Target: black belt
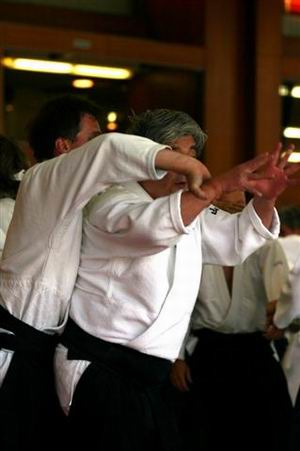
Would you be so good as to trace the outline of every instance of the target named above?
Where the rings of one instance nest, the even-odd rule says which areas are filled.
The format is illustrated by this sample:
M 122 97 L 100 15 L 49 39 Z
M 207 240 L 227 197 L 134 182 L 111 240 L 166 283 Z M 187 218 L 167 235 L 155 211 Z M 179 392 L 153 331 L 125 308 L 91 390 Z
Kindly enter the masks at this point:
M 69 319 L 60 340 L 68 349 L 68 358 L 88 360 L 92 362 L 86 371 L 93 372 L 93 368 L 98 367 L 102 368 L 101 376 L 97 372 L 97 378 L 111 378 L 117 389 L 102 395 L 109 398 L 109 402 L 105 401 L 109 409 L 116 405 L 120 406 L 119 416 L 122 420 L 119 426 L 125 437 L 135 437 L 136 445 L 131 444 L 126 448 L 121 449 L 139 450 L 143 449 L 148 432 L 155 430 L 161 444 L 160 451 L 178 451 L 178 432 L 170 400 L 166 401 L 168 397 L 166 386 L 168 382 L 171 362 L 165 359 L 145 354 L 125 346 L 105 341 L 89 334 L 83 330 L 70 319 Z M 130 395 L 130 406 L 131 412 L 129 416 L 127 411 L 128 391 Z M 81 390 L 85 389 L 83 384 Z
M 126 346 L 105 341 L 101 339 L 91 335 L 80 328 L 73 320 L 69 318 L 65 329 L 60 338 L 60 342 L 68 348 L 68 360 L 78 359 L 96 362 L 105 363 L 122 374 L 126 374 L 137 378 L 141 381 L 154 384 L 163 382 L 168 378 L 171 367 L 171 362 L 165 359 L 142 353 Z
M 264 337 L 262 332 L 258 331 L 246 333 L 224 333 L 205 328 L 201 329 L 192 330 L 192 334 L 201 340 L 205 340 L 206 342 L 210 342 L 213 344 L 220 342 L 234 345 L 236 343 L 240 345 L 246 344 L 248 343 L 252 345 L 256 342 L 259 343 L 264 343 L 269 345 L 269 341 Z
M 57 337 L 40 331 L 18 319 L 12 315 L 4 308 L 0 305 L 0 328 L 1 328 L 13 333 L 0 332 L 0 349 L 8 349 L 13 351 L 20 350 L 41 353 L 48 349 L 53 350 L 57 343 Z

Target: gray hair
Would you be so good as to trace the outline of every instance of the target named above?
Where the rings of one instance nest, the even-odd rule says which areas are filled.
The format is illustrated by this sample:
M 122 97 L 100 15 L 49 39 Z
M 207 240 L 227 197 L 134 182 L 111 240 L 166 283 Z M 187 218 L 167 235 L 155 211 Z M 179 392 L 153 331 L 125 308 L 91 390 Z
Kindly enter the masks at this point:
M 196 145 L 196 151 L 198 160 L 201 156 L 202 150 L 206 141 L 207 136 L 195 120 L 185 112 L 167 109 L 155 109 L 153 110 L 148 110 L 131 118 L 131 124 L 127 131 L 128 133 L 145 137 L 162 144 L 171 145 L 178 139 L 189 134 L 194 138 Z

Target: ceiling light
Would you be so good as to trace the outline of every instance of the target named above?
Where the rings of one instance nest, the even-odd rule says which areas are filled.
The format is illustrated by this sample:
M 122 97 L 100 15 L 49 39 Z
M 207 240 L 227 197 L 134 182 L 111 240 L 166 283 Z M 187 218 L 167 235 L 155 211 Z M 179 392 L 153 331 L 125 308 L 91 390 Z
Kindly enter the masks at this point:
M 92 77 L 101 78 L 122 79 L 126 79 L 132 77 L 132 73 L 129 69 L 100 66 L 83 65 L 75 64 L 72 69 L 72 73 L 75 75 L 89 76 Z
M 279 88 L 279 95 L 282 96 L 287 96 L 289 93 L 289 88 L 285 85 L 280 85 Z
M 108 113 L 107 116 L 107 121 L 110 122 L 115 122 L 117 119 L 117 113 L 113 111 L 112 111 Z
M 300 86 L 294 86 L 291 91 L 291 96 L 295 98 L 300 98 Z
M 296 127 L 286 127 L 283 132 L 284 137 L 289 138 L 296 139 L 300 139 L 300 128 Z
M 2 64 L 6 67 L 13 69 L 29 71 L 33 71 L 51 73 L 67 74 L 71 72 L 72 66 L 70 63 L 49 61 L 45 60 L 37 60 L 21 58 L 12 58 L 6 57 L 2 59 Z
M 2 64 L 6 67 L 13 69 L 31 71 L 62 74 L 67 74 L 99 78 L 122 79 L 128 79 L 133 75 L 132 71 L 126 68 L 122 68 L 101 66 L 74 64 L 66 62 L 60 62 L 44 60 L 40 60 L 21 58 L 14 58 L 6 57 L 2 59 Z
M 288 161 L 292 163 L 296 163 L 300 162 L 300 152 L 293 152 L 290 156 L 288 160 Z
M 90 79 L 74 79 L 72 82 L 72 86 L 79 89 L 88 89 L 93 87 L 94 85 L 94 81 Z

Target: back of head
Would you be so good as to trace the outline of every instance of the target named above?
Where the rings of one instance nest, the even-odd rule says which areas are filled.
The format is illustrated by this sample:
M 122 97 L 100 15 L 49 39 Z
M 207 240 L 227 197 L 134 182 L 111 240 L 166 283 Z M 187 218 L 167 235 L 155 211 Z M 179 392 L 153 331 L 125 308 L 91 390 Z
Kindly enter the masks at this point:
M 18 190 L 19 182 L 16 178 L 16 174 L 22 170 L 27 169 L 28 165 L 25 157 L 23 153 L 15 143 L 11 140 L 0 134 L 0 198 L 3 198 L 7 197 L 15 199 Z
M 34 157 L 38 162 L 53 158 L 55 156 L 54 151 L 56 139 L 61 137 L 67 139 L 74 140 L 80 129 L 80 122 L 83 115 L 88 114 L 96 118 L 99 113 L 99 110 L 96 104 L 82 97 L 73 95 L 64 95 L 53 99 L 44 104 L 33 120 L 29 125 L 28 141 L 33 151 Z
M 171 145 L 178 139 L 189 134 L 194 138 L 196 145 L 197 158 L 201 158 L 201 153 L 207 138 L 206 134 L 202 130 L 196 121 L 186 113 L 181 111 L 166 109 L 153 109 L 131 117 L 131 124 L 127 131 L 128 133 L 145 137 L 162 144 Z
M 282 235 L 287 235 L 293 233 L 300 233 L 300 205 L 295 205 L 297 206 L 290 206 L 284 207 L 279 209 L 279 216 L 280 218 Z

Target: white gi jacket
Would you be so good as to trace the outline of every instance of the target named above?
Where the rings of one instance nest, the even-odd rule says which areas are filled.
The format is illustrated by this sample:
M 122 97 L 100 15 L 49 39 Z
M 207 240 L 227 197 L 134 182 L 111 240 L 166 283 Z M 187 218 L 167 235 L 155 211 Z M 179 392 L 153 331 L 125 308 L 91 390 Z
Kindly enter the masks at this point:
M 267 303 L 278 298 L 281 288 L 277 283 L 287 276 L 286 257 L 277 239 L 268 242 L 253 253 L 241 264 L 233 267 L 232 289 L 230 294 L 224 273 L 223 267 L 218 265 L 203 265 L 201 282 L 197 299 L 190 323 L 190 328 L 195 330 L 206 328 L 224 334 L 247 333 L 265 330 L 266 321 L 266 309 Z M 188 333 L 183 343 L 179 357 L 184 360 L 185 348 L 191 355 L 199 339 Z
M 95 138 L 83 146 L 68 153 L 34 166 L 27 171 L 20 185 L 13 218 L 8 232 L 0 268 L 0 304 L 16 317 L 39 330 L 49 333 L 59 332 L 63 328 L 78 269 L 82 229 L 82 210 L 91 197 L 112 183 L 134 180 L 158 179 L 165 174 L 161 171 L 155 171 L 155 158 L 158 151 L 167 147 L 145 138 L 111 132 Z M 0 356 L 0 384 L 7 368 L 8 352 L 1 351 Z
M 290 323 L 296 319 L 300 319 L 300 235 L 290 235 L 278 239 L 286 255 L 288 261 L 289 269 L 288 279 L 283 288 L 281 296 L 278 301 L 274 321 L 277 326 L 283 328 L 288 327 Z M 287 336 L 289 343 L 282 361 L 282 365 L 287 379 L 290 396 L 294 403 L 300 386 L 300 332 L 294 333 L 288 331 Z
M 7 232 L 13 213 L 15 202 L 15 200 L 11 198 L 2 198 L 4 199 L 0 199 L 0 260 L 1 258 Z
M 138 183 L 129 183 L 123 186 L 113 187 L 87 205 L 83 228 L 83 238 L 79 271 L 71 302 L 70 317 L 82 328 L 90 334 L 108 341 L 122 344 L 144 353 L 172 360 L 176 359 L 188 325 L 199 287 L 202 263 L 234 265 L 241 262 L 267 239 L 275 238 L 279 228 L 277 214 L 274 214 L 272 231 L 267 230 L 262 224 L 251 203 L 239 214 L 231 215 L 212 206 L 204 211 L 187 227 L 183 224 L 180 208 L 181 191 L 168 196 L 153 200 Z M 66 413 L 76 384 L 88 362 L 67 361 L 64 347 L 60 346 L 56 355 L 57 380 L 61 403 Z
M 289 270 L 288 280 L 284 279 L 282 282 L 283 286 L 281 295 L 279 300 L 274 318 L 276 325 L 280 328 L 286 328 L 294 320 L 300 317 L 300 281 L 299 283 L 300 275 L 300 235 L 290 235 L 285 237 L 280 237 L 278 241 L 281 245 L 285 253 L 287 259 Z
M 265 330 L 266 320 L 266 307 L 268 302 L 273 300 L 272 281 L 281 276 L 282 272 L 285 272 L 285 256 L 277 240 L 265 244 L 248 257 L 242 264 L 236 265 L 233 270 L 232 290 L 230 294 L 222 266 L 204 265 L 198 297 L 191 320 L 191 329 L 209 328 L 221 333 L 248 333 Z

